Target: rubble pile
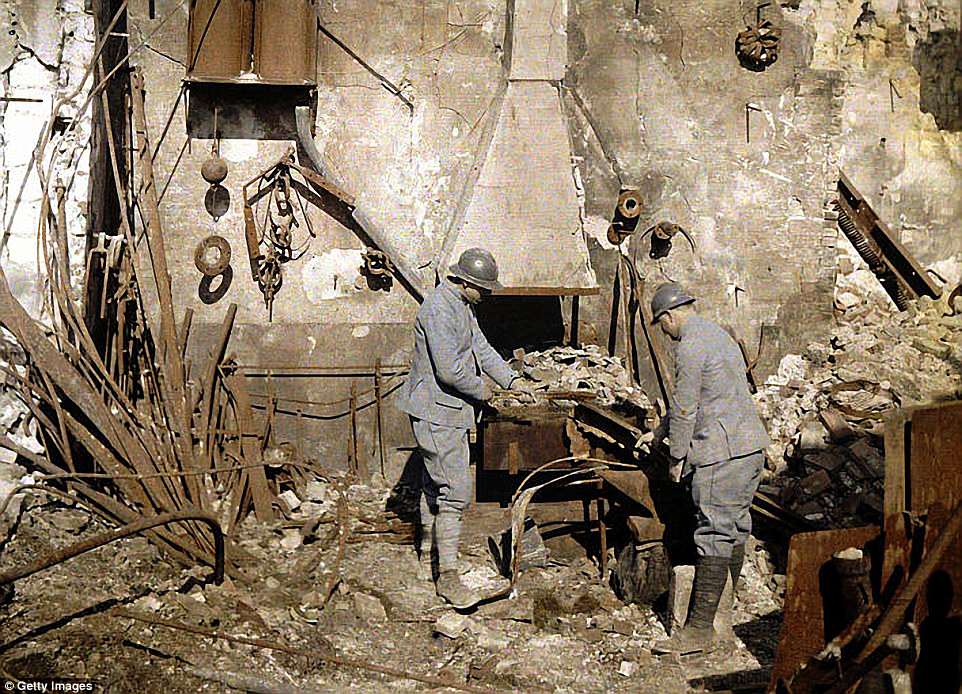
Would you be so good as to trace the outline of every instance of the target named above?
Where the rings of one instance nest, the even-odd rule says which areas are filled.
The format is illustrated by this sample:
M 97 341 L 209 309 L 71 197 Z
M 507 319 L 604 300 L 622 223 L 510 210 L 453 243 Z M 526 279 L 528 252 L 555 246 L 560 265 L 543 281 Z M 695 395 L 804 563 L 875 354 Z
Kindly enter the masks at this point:
M 629 403 L 641 409 L 649 408 L 651 403 L 641 388 L 634 386 L 621 358 L 607 355 L 601 347 L 596 345 L 585 345 L 579 348 L 567 346 L 554 347 L 541 352 L 517 353 L 512 363 L 516 369 L 533 379 L 529 383 L 537 404 L 543 404 L 548 401 L 561 402 L 589 398 L 599 404 L 609 406 L 621 403 Z M 498 393 L 492 403 L 495 407 L 506 407 L 531 404 L 530 399 L 523 399 L 511 392 Z
M 852 283 L 840 294 L 842 314 L 828 344 L 810 343 L 802 355 L 787 355 L 756 396 L 760 411 L 768 424 L 773 443 L 768 452 L 770 468 L 767 491 L 778 493 L 784 505 L 821 526 L 843 526 L 880 520 L 884 469 L 883 435 L 885 414 L 896 408 L 957 398 L 962 394 L 962 315 L 956 315 L 945 299 L 937 300 L 922 297 L 905 312 L 897 312 L 873 296 L 859 296 L 857 283 Z

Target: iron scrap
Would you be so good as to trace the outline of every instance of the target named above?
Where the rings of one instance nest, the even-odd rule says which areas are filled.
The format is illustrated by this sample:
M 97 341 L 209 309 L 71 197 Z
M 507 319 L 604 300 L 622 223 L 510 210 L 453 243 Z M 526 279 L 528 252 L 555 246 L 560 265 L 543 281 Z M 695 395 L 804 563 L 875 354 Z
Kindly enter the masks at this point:
M 898 240 L 896 236 L 881 219 L 844 173 L 839 171 L 837 209 L 839 227 L 869 266 L 898 308 L 904 311 L 908 306 L 909 300 L 925 296 L 939 298 L 941 291 L 918 262 Z
M 761 9 L 772 3 L 766 3 L 758 6 L 756 10 L 756 20 L 754 24 L 747 24 L 746 29 L 738 34 L 735 41 L 735 51 L 740 64 L 747 69 L 756 72 L 762 72 L 777 61 L 779 44 L 782 30 L 774 25 L 769 19 L 762 20 L 760 16 Z
M 82 554 L 118 540 L 164 525 L 194 521 L 204 523 L 212 530 L 215 542 L 214 559 L 214 569 L 211 579 L 217 585 L 223 582 L 225 567 L 225 542 L 223 532 L 217 519 L 209 513 L 196 510 L 188 509 L 141 519 L 119 528 L 101 534 L 62 548 L 22 566 L 0 572 L 0 586 L 10 584 Z
M 786 616 L 771 685 L 781 691 L 799 694 L 818 691 L 847 692 L 888 657 L 896 655 L 900 668 L 921 692 L 957 673 L 955 658 L 943 663 L 924 658 L 926 649 L 919 650 L 919 636 L 933 638 L 933 625 L 953 619 L 953 588 L 962 574 L 958 550 L 962 528 L 962 488 L 954 477 L 943 474 L 961 463 L 962 401 L 896 411 L 887 421 L 884 514 L 883 527 L 826 531 L 793 538 L 790 552 Z M 846 599 L 844 582 L 840 587 L 839 604 L 823 602 L 829 594 L 814 585 L 825 577 L 824 567 L 832 555 L 844 547 L 865 548 L 870 559 L 871 592 L 862 579 L 856 579 L 855 596 Z M 822 615 L 836 619 L 834 624 L 818 629 Z
M 644 208 L 643 200 L 638 189 L 622 188 L 619 195 L 607 234 L 608 241 L 614 245 L 620 245 L 629 236 L 635 232 L 641 214 Z
M 672 222 L 662 221 L 646 230 L 641 238 L 642 240 L 650 235 L 651 239 L 649 253 L 649 257 L 653 259 L 660 259 L 668 256 L 671 250 L 673 237 L 680 233 L 685 237 L 691 247 L 693 253 L 696 253 L 696 246 L 694 241 L 688 232 L 680 226 Z
M 231 247 L 226 239 L 218 235 L 210 235 L 199 242 L 194 254 L 194 263 L 199 272 L 205 276 L 214 277 L 223 273 L 230 262 L 231 256 Z M 215 254 L 214 259 L 210 258 L 212 250 Z

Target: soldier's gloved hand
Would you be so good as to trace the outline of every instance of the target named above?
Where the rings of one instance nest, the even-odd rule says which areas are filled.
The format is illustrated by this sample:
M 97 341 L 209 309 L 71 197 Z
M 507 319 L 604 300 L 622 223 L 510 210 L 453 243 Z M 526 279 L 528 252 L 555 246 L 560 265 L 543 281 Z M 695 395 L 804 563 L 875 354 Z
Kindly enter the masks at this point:
M 684 458 L 679 459 L 670 456 L 669 460 L 668 475 L 670 480 L 676 483 L 680 483 L 685 460 Z

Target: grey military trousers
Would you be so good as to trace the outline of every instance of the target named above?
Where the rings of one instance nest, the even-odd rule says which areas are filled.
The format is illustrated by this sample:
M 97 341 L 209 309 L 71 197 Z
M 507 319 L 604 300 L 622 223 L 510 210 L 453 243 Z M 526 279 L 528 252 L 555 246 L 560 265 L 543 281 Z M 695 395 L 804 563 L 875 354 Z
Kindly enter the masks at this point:
M 468 438 L 468 429 L 434 424 L 412 417 L 411 421 L 414 435 L 422 455 L 424 466 L 422 473 L 422 487 L 423 493 L 432 514 L 445 513 L 456 513 L 459 517 L 472 497 L 473 487 L 469 466 L 470 458 Z
M 748 455 L 726 460 L 695 468 L 690 478 L 691 494 L 697 513 L 697 522 L 694 534 L 694 543 L 699 556 L 731 557 L 733 547 L 746 541 L 751 531 L 752 524 L 750 510 L 753 498 L 758 487 L 765 459 L 762 450 Z

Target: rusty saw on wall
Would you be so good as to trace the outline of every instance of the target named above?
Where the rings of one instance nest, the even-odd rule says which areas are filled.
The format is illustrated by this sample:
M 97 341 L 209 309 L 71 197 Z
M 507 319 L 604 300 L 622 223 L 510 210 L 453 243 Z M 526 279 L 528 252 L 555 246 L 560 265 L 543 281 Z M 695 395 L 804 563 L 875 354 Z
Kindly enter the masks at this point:
M 909 300 L 925 295 L 936 299 L 941 292 L 917 261 L 898 240 L 896 236 L 878 216 L 844 173 L 839 172 L 837 209 L 838 213 L 838 225 L 873 272 L 899 309 L 906 310 Z

